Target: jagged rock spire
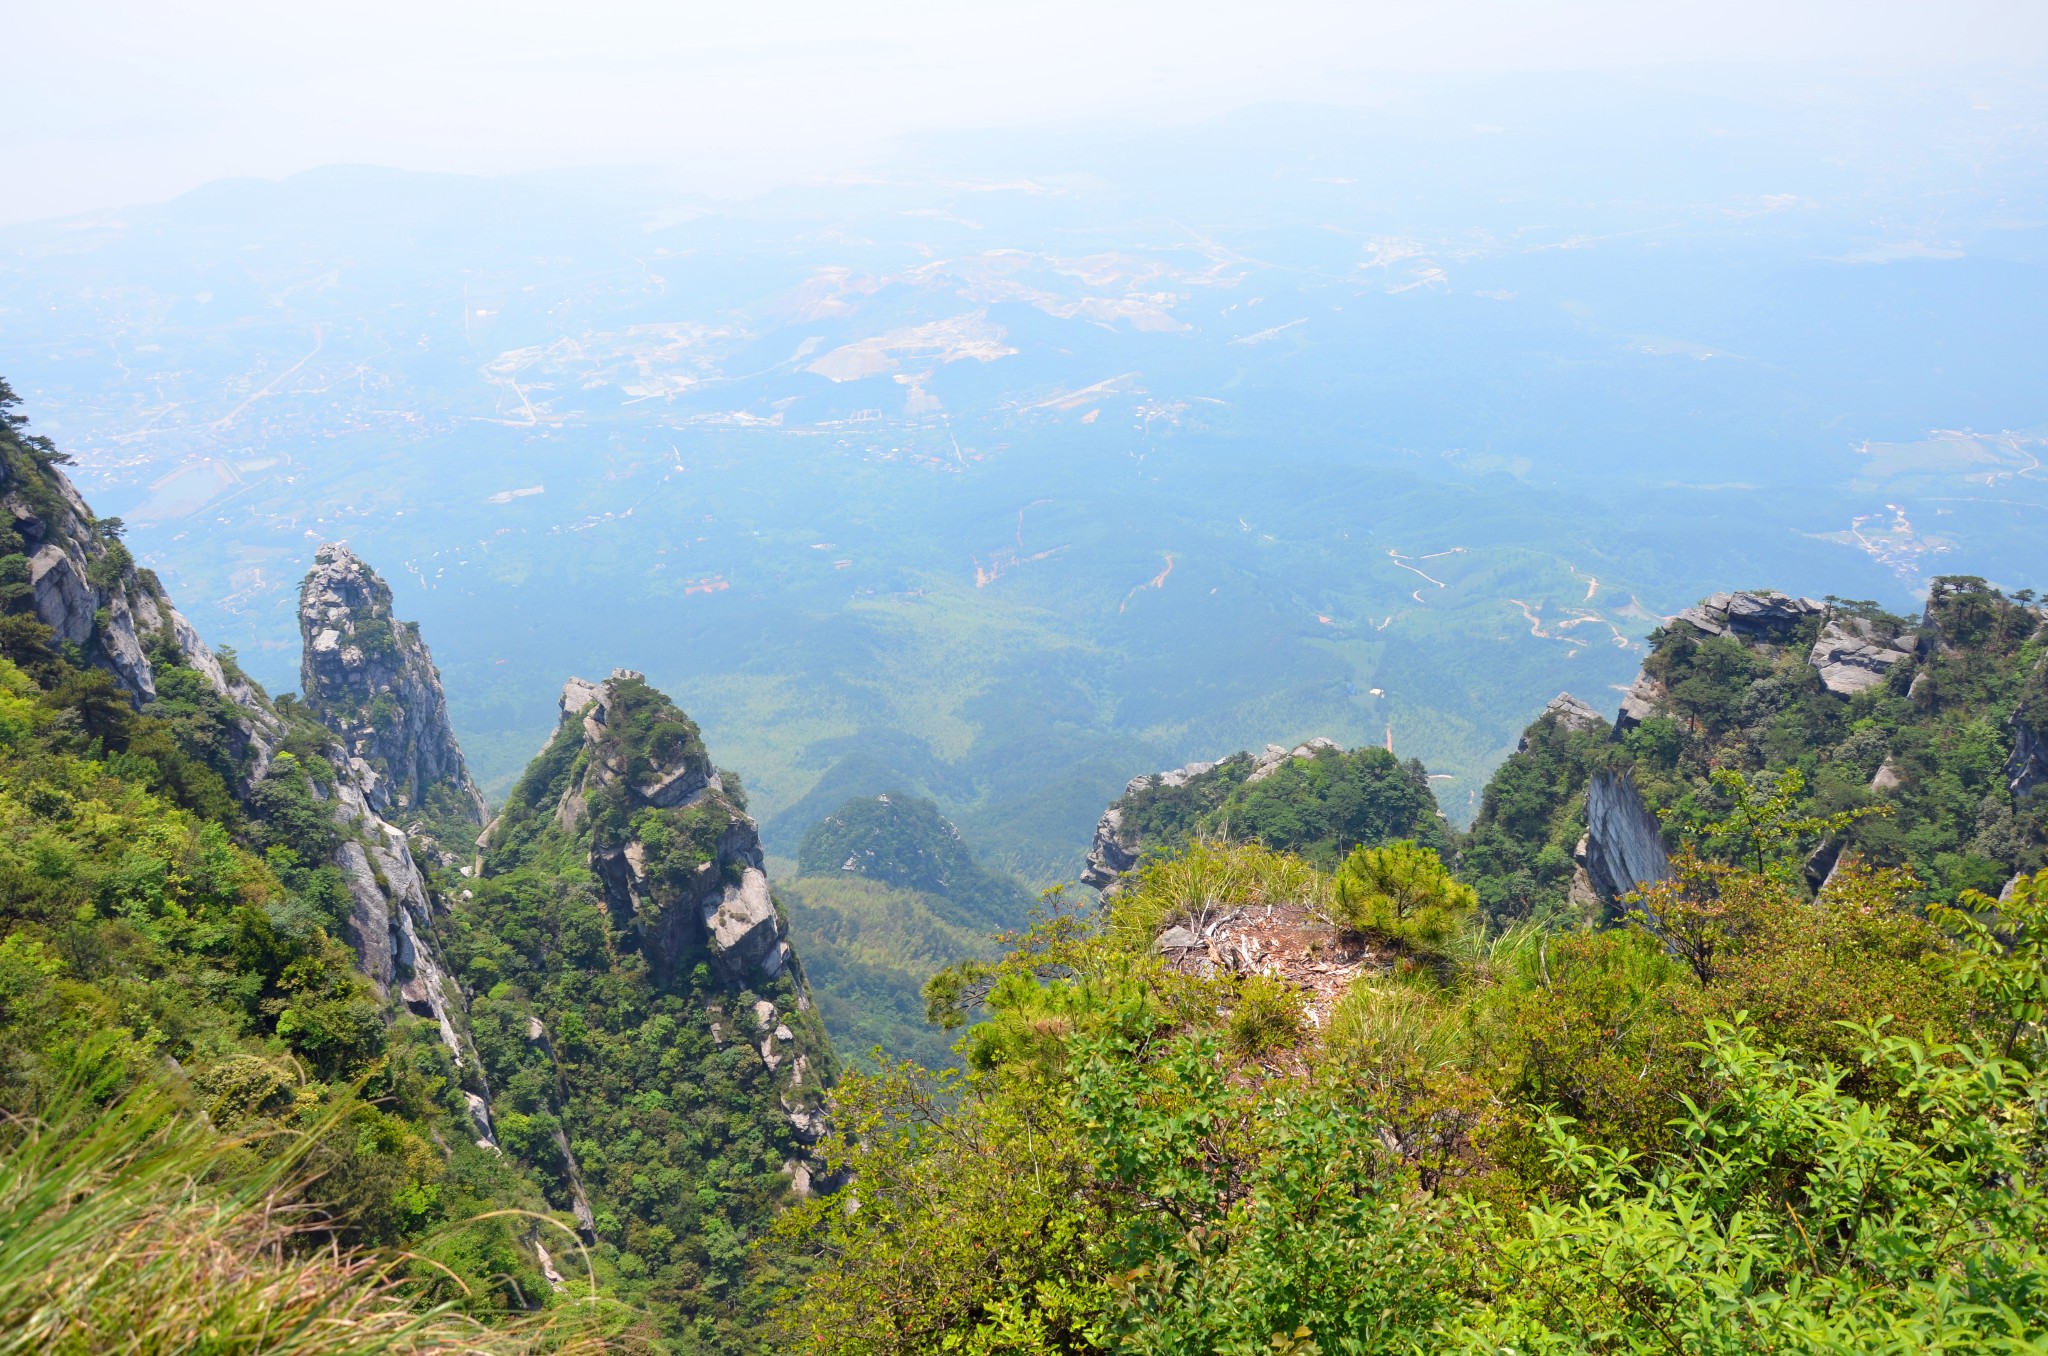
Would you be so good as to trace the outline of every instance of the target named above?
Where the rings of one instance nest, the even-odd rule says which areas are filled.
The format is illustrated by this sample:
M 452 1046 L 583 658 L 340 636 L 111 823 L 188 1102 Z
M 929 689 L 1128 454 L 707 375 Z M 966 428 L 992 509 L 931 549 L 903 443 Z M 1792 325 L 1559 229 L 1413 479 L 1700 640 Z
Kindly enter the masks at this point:
M 472 780 L 450 724 L 440 678 L 416 625 L 393 618 L 391 590 L 376 572 L 340 542 L 321 546 L 301 589 L 299 616 L 303 639 L 302 682 L 308 707 L 343 740 L 370 804 L 379 811 L 405 817 L 425 814 L 479 827 L 485 821 L 484 802 Z

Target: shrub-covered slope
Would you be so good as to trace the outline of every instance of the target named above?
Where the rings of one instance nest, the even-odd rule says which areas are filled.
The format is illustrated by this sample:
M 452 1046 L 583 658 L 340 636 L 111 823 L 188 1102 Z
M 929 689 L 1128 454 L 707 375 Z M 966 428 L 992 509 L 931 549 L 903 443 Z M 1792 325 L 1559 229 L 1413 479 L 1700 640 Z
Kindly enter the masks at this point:
M 2046 724 L 2043 615 L 2030 597 L 2008 597 L 1978 578 L 1941 578 L 1920 617 L 1892 616 L 1869 604 L 1834 600 L 1819 605 L 1770 594 L 1717 595 L 1656 631 L 1640 677 L 1622 705 L 1617 731 L 1546 712 L 1490 782 L 1460 860 L 1490 915 L 1501 920 L 1565 910 L 1578 870 L 1574 852 L 1586 832 L 1587 787 L 1597 770 L 1627 774 L 1674 841 L 1682 825 L 1724 818 L 1731 806 L 1712 784 L 1715 770 L 1797 774 L 1809 793 L 1811 815 L 1859 814 L 1854 822 L 1817 838 L 1809 875 L 1816 886 L 1843 850 L 1873 865 L 1911 867 L 1929 900 L 1951 901 L 1966 888 L 1997 894 L 2014 875 L 2041 867 L 2048 799 L 2032 793 L 2048 771 L 2039 729 Z
M 1716 835 L 1690 837 L 1636 919 L 1615 927 L 1482 929 L 1474 896 L 1413 845 L 1355 851 L 1334 879 L 1293 855 L 1213 840 L 1147 860 L 1096 912 L 1054 915 L 995 963 L 961 966 L 937 987 L 983 1020 L 960 1039 L 961 1072 L 904 1067 L 848 1076 L 838 1096 L 861 1208 L 813 1202 L 783 1232 L 793 1252 L 824 1261 L 782 1320 L 791 1349 L 864 1356 L 952 1351 L 1311 1352 L 2013 1352 L 2048 1342 L 2048 1223 L 2037 1109 L 2048 1096 L 2048 873 L 2019 882 L 2006 904 L 1969 896 L 1972 912 L 1921 913 L 1909 876 L 1846 864 L 1815 898 L 1802 879 L 1802 832 L 1776 819 L 1723 855 Z
M 1449 845 L 1451 830 L 1441 815 L 1422 764 L 1374 747 L 1345 751 L 1328 739 L 1316 739 L 1289 751 L 1276 745 L 1257 756 L 1246 753 L 1133 779 L 1100 820 L 1082 881 L 1100 889 L 1112 886 L 1148 852 L 1177 852 L 1203 836 L 1223 836 L 1297 854 L 1329 870 L 1356 846 L 1408 838 L 1437 849 Z
M 827 1169 L 810 1151 L 823 1129 L 822 1096 L 834 1072 L 830 1047 L 768 886 L 754 824 L 709 758 L 694 723 L 637 675 L 619 670 L 601 684 L 572 680 L 564 690 L 558 732 L 520 780 L 485 836 L 483 872 L 458 902 L 449 930 L 449 958 L 472 996 L 473 1034 L 492 1084 L 499 1144 L 545 1183 L 551 1203 L 574 1211 L 607 1280 L 653 1315 L 683 1351 L 757 1350 L 760 1324 L 789 1277 L 756 1254 L 752 1246 L 785 1203 L 810 1190 Z
M 175 1112 L 247 1140 L 252 1164 L 297 1143 L 328 1210 L 324 1233 L 344 1243 L 406 1248 L 435 1262 L 422 1283 L 481 1311 L 531 1308 L 551 1294 L 524 1221 L 475 1218 L 509 1206 L 545 1208 L 535 1184 L 479 1140 L 467 1086 L 477 1072 L 459 1032 L 458 1000 L 414 943 L 427 926 L 425 892 L 400 835 L 366 809 L 331 733 L 290 702 L 276 707 L 190 631 L 152 578 L 126 558 L 110 523 L 94 519 L 63 478 L 56 452 L 11 414 L 0 428 L 0 489 L 32 583 L 6 595 L 0 624 L 0 1106 L 30 1115 L 81 1082 L 94 1106 L 124 1096 L 163 1099 Z

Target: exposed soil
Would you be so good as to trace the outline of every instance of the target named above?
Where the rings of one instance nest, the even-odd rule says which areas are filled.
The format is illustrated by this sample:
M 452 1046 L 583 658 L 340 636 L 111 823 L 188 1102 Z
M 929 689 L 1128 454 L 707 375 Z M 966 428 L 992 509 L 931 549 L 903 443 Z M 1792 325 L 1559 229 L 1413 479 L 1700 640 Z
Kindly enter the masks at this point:
M 1314 1029 L 1325 1029 L 1338 1002 L 1361 974 L 1385 971 L 1397 960 L 1396 953 L 1345 933 L 1295 905 L 1277 904 L 1232 909 L 1205 920 L 1165 929 L 1156 944 L 1168 967 L 1181 973 L 1209 976 L 1221 973 L 1264 974 L 1280 978 L 1302 992 L 1306 1018 Z

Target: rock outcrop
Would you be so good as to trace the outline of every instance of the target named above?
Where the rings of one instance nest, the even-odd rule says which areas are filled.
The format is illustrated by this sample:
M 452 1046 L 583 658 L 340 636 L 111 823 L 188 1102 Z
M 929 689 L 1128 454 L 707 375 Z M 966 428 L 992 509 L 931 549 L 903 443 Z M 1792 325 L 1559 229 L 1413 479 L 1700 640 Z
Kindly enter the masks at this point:
M 2010 721 L 2014 736 L 2014 746 L 2004 767 L 2010 793 L 2016 800 L 2028 796 L 2048 780 L 2048 737 L 2036 726 L 2037 713 L 2024 704 L 2014 714 Z
M 1247 782 L 1257 782 L 1271 776 L 1289 760 L 1313 758 L 1318 750 L 1329 749 L 1341 752 L 1343 747 L 1334 740 L 1319 736 L 1291 749 L 1275 744 L 1268 744 L 1263 752 L 1255 758 L 1253 769 L 1246 779 Z
M 156 697 L 155 664 L 149 654 L 152 645 L 201 673 L 218 693 L 239 705 L 249 704 L 256 691 L 245 679 L 224 669 L 150 572 L 137 569 L 119 537 L 118 524 L 96 518 L 63 472 L 55 465 L 43 466 L 33 475 L 16 475 L 0 462 L 0 535 L 12 539 L 0 545 L 0 556 L 17 547 L 26 562 L 26 580 L 37 619 L 50 627 L 57 639 L 78 647 L 97 665 L 107 670 L 139 706 Z M 259 777 L 269 751 L 265 746 L 255 771 Z
M 1615 723 L 1615 729 L 1620 732 L 1630 730 L 1658 713 L 1666 696 L 1662 684 L 1646 671 L 1639 673 L 1623 697 Z
M 1815 600 L 1772 592 L 1739 591 L 1715 593 L 1696 605 L 1680 612 L 1676 619 L 1709 636 L 1733 636 L 1743 640 L 1784 641 L 1805 619 L 1827 612 L 1826 606 Z
M 1869 620 L 1850 616 L 1831 616 L 1809 652 L 1808 660 L 1818 671 L 1823 685 L 1838 695 L 1852 695 L 1883 683 L 1893 666 L 1915 654 L 1916 637 L 1911 635 L 1888 638 L 1881 636 Z
M 566 833 L 589 833 L 589 863 L 616 915 L 631 919 L 652 964 L 670 972 L 688 956 L 705 950 L 732 982 L 774 979 L 790 961 L 791 949 L 769 888 L 757 826 L 732 800 L 691 722 L 637 672 L 620 669 L 600 683 L 572 677 L 563 688 L 557 738 L 581 742 L 574 770 L 552 808 L 552 824 Z M 640 811 L 665 811 L 660 839 L 651 843 L 631 829 Z M 486 851 L 493 845 L 493 830 L 485 831 Z
M 1670 879 L 1672 874 L 1656 817 L 1651 813 L 1632 779 L 1601 771 L 1590 779 L 1587 795 L 1584 865 L 1591 885 L 1602 900 L 1612 904 L 1640 886 Z
M 450 724 L 439 675 L 416 626 L 393 617 L 391 590 L 376 572 L 340 543 L 320 547 L 300 590 L 299 622 L 304 644 L 301 671 L 306 704 L 341 740 L 366 801 L 379 813 L 412 820 L 423 814 L 469 828 L 466 839 L 485 823 L 484 801 L 472 780 Z
M 1587 704 L 1568 692 L 1561 692 L 1547 703 L 1537 722 L 1547 719 L 1552 720 L 1559 728 L 1572 732 L 1608 732 L 1609 725 L 1605 718 Z M 1526 730 L 1517 747 L 1517 752 L 1526 752 L 1530 745 Z
M 47 464 L 32 477 L 12 473 L 0 462 L 0 505 L 28 560 L 28 581 L 37 618 L 112 674 L 138 706 L 147 707 L 173 668 L 192 671 L 224 703 L 231 789 L 251 808 L 291 727 L 262 689 L 211 651 L 150 572 L 137 568 L 111 525 L 96 519 L 59 468 Z M 412 857 L 406 833 L 381 817 L 375 781 L 338 746 L 325 751 L 335 773 L 333 783 L 303 774 L 309 795 L 328 804 L 342 840 L 332 859 L 350 892 L 351 908 L 343 929 L 363 974 L 379 994 L 434 1022 L 456 1065 L 479 1077 L 457 1020 L 461 1000 L 431 942 L 429 893 Z M 488 1119 L 478 1122 L 487 1138 Z

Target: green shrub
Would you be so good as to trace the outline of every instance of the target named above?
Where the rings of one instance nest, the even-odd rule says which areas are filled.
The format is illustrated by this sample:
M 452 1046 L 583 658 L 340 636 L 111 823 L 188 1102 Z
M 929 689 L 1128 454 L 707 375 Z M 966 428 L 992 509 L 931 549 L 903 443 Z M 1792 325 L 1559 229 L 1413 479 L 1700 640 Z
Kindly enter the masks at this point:
M 1227 1025 L 1227 1037 L 1230 1048 L 1241 1057 L 1253 1058 L 1293 1045 L 1300 1037 L 1304 1021 L 1300 997 L 1292 987 L 1277 979 L 1263 975 L 1247 977 L 1241 987 Z
M 1418 951 L 1439 952 L 1478 906 L 1475 890 L 1455 879 L 1435 851 L 1403 839 L 1380 848 L 1359 848 L 1347 858 L 1336 876 L 1330 909 L 1333 922 L 1352 932 L 1379 935 Z

